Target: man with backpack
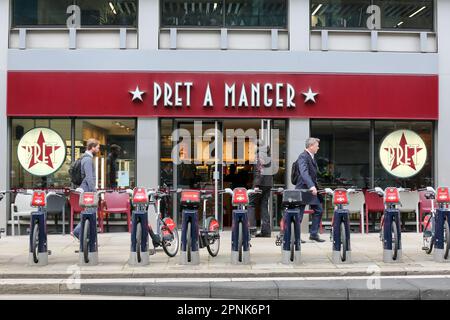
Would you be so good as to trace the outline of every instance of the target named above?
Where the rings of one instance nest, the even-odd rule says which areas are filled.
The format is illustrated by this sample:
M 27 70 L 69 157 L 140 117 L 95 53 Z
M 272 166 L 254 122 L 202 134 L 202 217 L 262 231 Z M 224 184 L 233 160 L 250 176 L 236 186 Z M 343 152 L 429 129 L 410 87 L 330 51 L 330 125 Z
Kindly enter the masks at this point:
M 296 189 L 310 189 L 314 197 L 309 207 L 315 212 L 312 216 L 312 225 L 310 231 L 310 239 L 319 242 L 324 242 L 325 240 L 321 239 L 318 234 L 323 211 L 321 199 L 317 193 L 318 186 L 317 179 L 317 175 L 318 167 L 315 158 L 315 154 L 318 152 L 320 139 L 309 137 L 305 143 L 306 150 L 300 154 L 296 162 L 293 163 L 291 175 L 291 181 L 295 186 Z M 300 221 L 302 220 L 305 208 L 304 205 L 300 207 Z
M 96 187 L 96 180 L 94 163 L 93 158 L 100 150 L 100 144 L 98 140 L 94 139 L 89 139 L 86 144 L 86 150 L 82 157 L 76 161 L 71 167 L 70 172 L 72 183 L 76 185 L 77 189 L 78 190 L 84 192 L 95 192 L 97 188 Z M 73 231 L 73 236 L 79 240 L 80 233 L 81 229 L 81 223 L 79 223 Z M 79 186 L 77 186 L 78 182 L 80 182 Z

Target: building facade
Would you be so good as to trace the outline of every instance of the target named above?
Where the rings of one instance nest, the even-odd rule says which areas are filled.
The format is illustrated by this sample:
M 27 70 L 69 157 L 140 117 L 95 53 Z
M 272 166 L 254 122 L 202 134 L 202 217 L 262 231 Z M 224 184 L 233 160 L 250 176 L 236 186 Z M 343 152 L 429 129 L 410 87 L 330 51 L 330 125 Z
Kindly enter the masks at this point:
M 102 188 L 167 185 L 173 188 L 210 188 L 215 195 L 209 209 L 227 227 L 231 222 L 231 209 L 219 191 L 225 187 L 252 185 L 257 147 L 262 144 L 272 146 L 274 186 L 289 187 L 291 165 L 302 151 L 306 137 L 315 136 L 322 140 L 317 158 L 321 185 L 333 187 L 355 186 L 365 189 L 395 185 L 413 188 L 450 184 L 449 151 L 445 142 L 450 130 L 450 40 L 444 35 L 450 16 L 450 3 L 445 0 L 368 0 L 346 1 L 322 0 L 199 1 L 163 0 L 95 1 L 0 0 L 1 29 L 0 42 L 0 147 L 4 150 L 0 164 L 0 188 L 62 188 L 70 186 L 68 167 L 84 150 L 85 141 L 93 136 L 101 142 L 101 153 L 96 162 L 98 186 Z M 39 139 L 36 132 L 34 147 L 23 146 L 23 136 L 35 128 L 50 128 L 62 138 L 66 150 L 65 157 L 58 169 L 48 165 L 55 148 L 45 153 L 50 143 Z M 6 228 L 10 219 L 9 201 L 2 201 L 0 227 Z M 270 205 L 274 227 L 279 219 L 278 203 L 275 196 Z M 49 175 L 35 174 L 31 168 L 42 165 L 53 172 Z M 177 198 L 167 205 L 176 217 Z M 388 141 L 388 137 L 398 131 L 402 134 Z M 115 156 L 112 145 L 118 145 L 120 150 Z M 238 153 L 240 141 L 244 152 Z

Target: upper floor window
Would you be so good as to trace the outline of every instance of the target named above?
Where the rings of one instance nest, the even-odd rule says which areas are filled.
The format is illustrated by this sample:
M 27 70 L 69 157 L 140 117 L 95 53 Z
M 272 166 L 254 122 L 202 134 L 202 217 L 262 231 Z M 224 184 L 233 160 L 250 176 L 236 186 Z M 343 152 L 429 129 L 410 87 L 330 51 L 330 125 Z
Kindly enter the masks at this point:
M 116 26 L 137 27 L 137 6 L 138 0 L 116 0 L 114 1 L 102 0 L 12 0 L 12 27 L 75 27 Z
M 311 27 L 314 29 L 368 29 L 372 30 L 376 29 L 407 30 L 433 30 L 434 21 L 433 20 L 434 13 L 433 0 L 311 0 Z
M 197 0 L 193 1 L 179 0 L 161 0 L 161 27 L 168 27 L 178 26 L 187 27 L 240 27 L 287 28 L 287 0 Z

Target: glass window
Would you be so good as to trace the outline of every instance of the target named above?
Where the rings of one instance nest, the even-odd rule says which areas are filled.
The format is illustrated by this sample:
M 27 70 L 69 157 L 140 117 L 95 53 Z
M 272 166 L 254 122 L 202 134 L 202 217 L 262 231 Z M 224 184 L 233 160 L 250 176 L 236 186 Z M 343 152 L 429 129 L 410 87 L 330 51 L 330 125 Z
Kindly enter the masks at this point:
M 368 20 L 373 21 L 372 17 L 377 17 L 377 11 L 370 10 L 369 6 L 377 6 L 379 9 L 379 28 L 384 29 L 402 29 L 425 30 L 433 30 L 433 0 L 311 0 L 311 27 L 314 29 L 324 29 L 328 28 L 335 29 L 345 28 L 352 29 L 368 29 Z
M 432 122 L 419 122 L 385 121 L 375 121 L 375 144 L 374 148 L 375 154 L 375 186 L 379 186 L 383 188 L 390 186 L 400 186 L 408 188 L 416 189 L 434 185 L 432 168 L 433 150 L 433 126 Z M 388 173 L 381 164 L 379 153 L 380 146 L 385 136 L 399 129 L 408 129 L 414 132 L 420 136 L 424 142 L 427 150 L 427 159 L 423 168 L 415 175 L 409 178 L 398 178 Z
M 13 0 L 11 4 L 12 6 L 12 27 L 25 26 L 61 26 L 66 25 L 66 21 L 69 16 L 66 12 L 68 7 L 73 4 L 73 0 L 60 0 L 56 1 L 52 0 Z
M 11 144 L 11 188 L 60 188 L 69 186 L 70 179 L 68 171 L 71 163 L 71 151 L 70 147 L 71 135 L 71 121 L 64 119 L 13 119 L 11 126 L 12 131 L 11 135 L 12 139 Z M 65 161 L 59 169 L 51 175 L 40 177 L 31 174 L 22 167 L 18 159 L 17 148 L 21 139 L 25 133 L 32 129 L 39 127 L 49 128 L 57 132 L 66 144 L 66 156 Z
M 118 0 L 114 1 L 98 0 L 22 0 L 12 0 L 12 27 L 37 26 L 53 26 L 66 27 L 67 23 L 67 19 L 73 15 L 73 11 L 68 9 L 69 6 L 76 5 L 80 8 L 81 18 L 81 27 L 90 26 L 126 26 L 137 27 L 137 0 Z
M 311 27 L 320 29 L 323 28 L 367 28 L 366 22 L 369 16 L 366 12 L 367 8 L 371 5 L 371 0 L 315 0 L 311 0 Z
M 160 182 L 161 186 L 166 185 L 169 187 L 173 187 L 173 167 L 174 159 L 172 159 L 172 143 L 173 119 L 162 119 L 160 123 L 161 144 L 160 147 Z
M 399 29 L 420 29 L 433 30 L 433 17 L 434 13 L 433 8 L 433 0 L 373 0 L 374 4 L 379 6 L 381 10 L 381 27 L 384 29 L 394 28 Z
M 316 160 L 319 168 L 319 175 L 318 179 L 321 187 L 345 187 L 356 186 L 360 188 L 370 188 L 370 121 L 341 121 L 319 120 L 313 120 L 311 123 L 311 135 L 320 139 L 320 148 L 318 152 Z
M 254 0 L 250 1 L 242 0 L 217 0 L 212 2 L 207 0 L 186 1 L 176 0 L 162 0 L 161 3 L 161 26 L 211 27 L 265 27 L 286 28 L 287 22 L 287 9 L 286 0 Z
M 99 188 L 133 188 L 136 182 L 135 175 L 136 144 L 135 133 L 136 123 L 134 119 L 84 119 L 80 120 L 76 120 L 75 129 L 75 159 L 78 159 L 85 151 L 86 140 L 94 138 L 100 141 L 100 154 L 95 157 L 96 176 L 98 180 L 97 184 Z
M 75 0 L 76 4 L 81 8 L 81 26 L 103 26 L 101 25 L 110 26 L 131 26 L 136 27 L 137 7 L 137 1 L 128 1 L 118 0 L 114 1 L 104 0 Z

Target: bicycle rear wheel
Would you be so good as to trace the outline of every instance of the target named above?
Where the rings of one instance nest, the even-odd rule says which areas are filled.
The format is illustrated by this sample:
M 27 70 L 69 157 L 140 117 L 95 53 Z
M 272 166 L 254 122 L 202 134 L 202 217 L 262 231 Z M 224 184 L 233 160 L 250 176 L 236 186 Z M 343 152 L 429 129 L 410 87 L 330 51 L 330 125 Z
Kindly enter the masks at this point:
M 432 216 L 428 213 L 424 218 L 425 221 L 426 219 L 426 223 L 423 230 L 423 249 L 425 250 L 426 254 L 431 254 L 432 251 L 434 246 L 435 238 L 432 233 Z
M 179 237 L 178 230 L 175 226 L 175 224 L 171 218 L 167 217 L 163 219 L 163 225 L 161 229 L 162 241 L 162 246 L 164 251 L 169 257 L 173 257 L 177 254 L 179 247 Z
M 207 219 L 206 223 L 206 227 L 208 231 L 208 232 L 213 233 L 214 238 L 210 244 L 209 240 L 208 238 L 207 249 L 209 253 L 212 257 L 216 257 L 218 254 L 220 247 L 219 226 L 219 225 L 218 221 L 214 218 L 211 217 Z

